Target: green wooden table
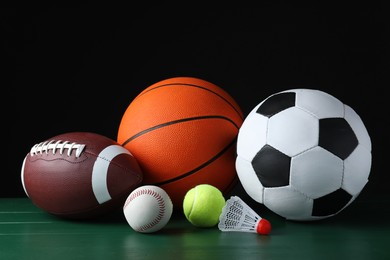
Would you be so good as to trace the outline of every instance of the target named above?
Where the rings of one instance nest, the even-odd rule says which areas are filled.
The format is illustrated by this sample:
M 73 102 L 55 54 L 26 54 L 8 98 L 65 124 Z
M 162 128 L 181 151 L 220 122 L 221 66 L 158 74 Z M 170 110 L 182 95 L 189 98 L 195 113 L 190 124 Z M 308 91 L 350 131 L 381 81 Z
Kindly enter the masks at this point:
M 209 228 L 198 228 L 191 225 L 179 211 L 175 213 L 166 227 L 156 233 L 144 234 L 133 231 L 120 211 L 93 221 L 76 221 L 64 220 L 43 212 L 32 204 L 28 198 L 2 198 L 0 202 L 0 260 L 15 259 L 19 260 L 30 259 L 85 259 L 195 259 L 325 259 L 329 260 L 340 259 L 390 259 L 390 218 L 389 201 L 377 199 L 358 199 L 340 214 L 323 221 L 305 223 L 288 221 L 263 208 L 260 215 L 272 223 L 272 232 L 267 236 L 258 235 L 253 233 L 221 232 L 217 227 Z

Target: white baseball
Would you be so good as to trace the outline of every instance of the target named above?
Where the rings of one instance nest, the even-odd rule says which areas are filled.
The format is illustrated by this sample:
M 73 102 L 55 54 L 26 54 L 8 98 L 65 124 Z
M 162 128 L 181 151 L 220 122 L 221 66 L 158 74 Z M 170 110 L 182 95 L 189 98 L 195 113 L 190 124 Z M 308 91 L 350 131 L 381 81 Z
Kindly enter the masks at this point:
M 150 233 L 155 232 L 163 228 L 167 224 L 171 217 L 173 212 L 173 204 L 168 194 L 160 187 L 152 185 L 145 185 L 137 188 L 130 193 L 124 205 L 123 210 L 126 219 L 128 223 L 135 231 L 143 233 Z

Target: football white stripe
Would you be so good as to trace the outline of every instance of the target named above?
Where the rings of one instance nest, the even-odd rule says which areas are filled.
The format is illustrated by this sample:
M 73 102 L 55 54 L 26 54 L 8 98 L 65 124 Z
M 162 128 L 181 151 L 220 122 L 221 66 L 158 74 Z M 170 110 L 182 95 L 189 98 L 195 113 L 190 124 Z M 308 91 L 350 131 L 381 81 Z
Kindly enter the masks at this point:
M 113 158 L 120 154 L 131 154 L 128 150 L 121 146 L 117 145 L 111 145 L 102 150 L 98 156 L 93 167 L 92 176 L 92 186 L 94 194 L 99 204 L 101 204 L 111 199 L 108 189 L 107 184 L 107 177 L 108 169 L 109 165 Z
M 27 196 L 29 197 L 29 196 L 26 189 L 24 181 L 24 174 L 25 164 L 27 156 L 26 156 L 23 161 L 21 172 L 21 180 L 23 188 Z

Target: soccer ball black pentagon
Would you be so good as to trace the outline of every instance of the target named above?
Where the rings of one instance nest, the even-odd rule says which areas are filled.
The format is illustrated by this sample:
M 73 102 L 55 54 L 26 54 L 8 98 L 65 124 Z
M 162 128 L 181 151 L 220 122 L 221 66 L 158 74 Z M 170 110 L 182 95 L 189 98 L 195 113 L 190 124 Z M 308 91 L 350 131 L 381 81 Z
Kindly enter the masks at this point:
M 271 95 L 256 106 L 245 119 L 238 133 L 236 166 L 237 174 L 244 189 L 251 198 L 258 202 L 263 204 L 273 212 L 289 220 L 306 221 L 323 219 L 337 214 L 354 201 L 367 183 L 371 167 L 371 139 L 359 115 L 350 107 L 329 94 L 315 89 L 291 89 Z

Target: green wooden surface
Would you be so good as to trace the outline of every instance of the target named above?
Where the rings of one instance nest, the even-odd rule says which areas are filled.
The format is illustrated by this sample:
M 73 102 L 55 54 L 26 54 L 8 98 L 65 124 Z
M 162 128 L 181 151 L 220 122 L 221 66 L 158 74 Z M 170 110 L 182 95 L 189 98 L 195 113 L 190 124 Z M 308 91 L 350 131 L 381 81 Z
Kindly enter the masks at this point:
M 390 249 L 389 226 L 390 212 L 386 207 L 390 203 L 378 199 L 358 200 L 343 212 L 336 216 L 324 221 L 306 223 L 287 221 L 264 209 L 260 215 L 271 221 L 273 229 L 270 235 L 264 236 L 251 233 L 221 232 L 217 227 L 209 228 L 197 228 L 191 225 L 180 212 L 175 214 L 165 228 L 156 233 L 144 234 L 133 231 L 119 211 L 109 216 L 92 221 L 72 221 L 60 219 L 44 212 L 37 208 L 27 198 L 2 199 L 0 201 L 0 260 L 16 259 L 20 260 L 27 259 L 155 259 L 309 259 L 390 259 Z

